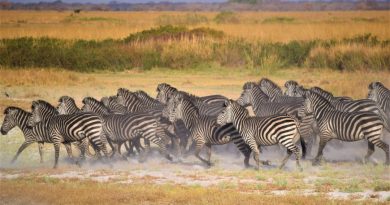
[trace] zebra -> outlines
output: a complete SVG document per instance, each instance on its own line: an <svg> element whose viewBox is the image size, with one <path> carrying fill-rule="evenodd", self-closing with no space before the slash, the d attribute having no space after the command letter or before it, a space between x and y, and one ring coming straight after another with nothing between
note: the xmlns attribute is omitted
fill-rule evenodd
<svg viewBox="0 0 390 205"><path fill-rule="evenodd" d="M163 104L159 104L156 107L155 104L146 104L141 100L137 96L134 92L132 92L127 89L123 88L119 88L117 94L117 102L122 105L126 107L129 113L135 113L140 112L147 113L155 117L158 121L161 128L163 128L159 130L164 130L165 134L161 133L161 136L169 137L172 141L172 145L176 150L179 159L181 155L181 145L180 141L186 141L187 136L185 131L183 132L177 132L179 131L183 131L183 128L177 129L180 124L173 124L166 119L162 117L162 111L165 105Z"/></svg>
<svg viewBox="0 0 390 205"><path fill-rule="evenodd" d="M145 105L143 106L150 107L163 107L164 105L162 103L148 95L147 93L141 90L139 90L133 93L138 97L138 99Z"/></svg>
<svg viewBox="0 0 390 205"><path fill-rule="evenodd" d="M57 106L57 110L59 113L60 114L72 114L80 112L80 110L77 106L74 99L72 97L66 96L61 96L58 101L59 105Z"/></svg>
<svg viewBox="0 0 390 205"><path fill-rule="evenodd" d="M34 126L40 123L44 123L45 128L47 129L48 135L51 139L54 145L55 151L55 157L54 168L57 168L60 148L60 143L67 143L81 141L80 147L81 151L80 159L78 163L81 165L85 158L85 152L88 145L88 140L89 140L103 151L106 158L108 155L105 145L105 140L102 135L102 121L100 117L91 113L77 113L66 115L58 115L58 111L52 105L47 102L42 100L37 101L33 101L32 106L32 115L28 121L28 126Z"/></svg>
<svg viewBox="0 0 390 205"><path fill-rule="evenodd" d="M110 111L111 112L117 114L123 114L127 113L127 109L126 107L122 105L117 102L117 96L110 96L108 97L104 97L100 100Z"/></svg>
<svg viewBox="0 0 390 205"><path fill-rule="evenodd" d="M239 97L236 102L240 105L245 107L251 105L256 116L260 117L264 117L273 115L278 114L289 114L290 116L294 116L299 117L301 122L298 127L301 136L300 141L302 149L302 158L305 159L306 155L306 143L304 139L312 139L309 137L315 134L315 127L312 115L306 116L301 109L302 105L301 103L282 103L270 102L268 97L255 82L246 82L243 87L243 91Z"/></svg>
<svg viewBox="0 0 390 205"><path fill-rule="evenodd" d="M387 116L389 119L390 117L390 90L383 85L382 83L378 82L373 82L369 84L368 89L369 87L368 99L370 99L376 102L377 104Z"/></svg>
<svg viewBox="0 0 390 205"><path fill-rule="evenodd" d="M232 100L227 100L225 105L225 109L217 116L217 123L221 125L228 123L232 123L237 129L246 143L248 144L253 151L257 166L259 170L259 153L258 146L263 145L267 146L271 145L280 144L287 148L287 155L283 160L279 168L283 168L288 159L293 152L295 154L297 167L302 170L300 163L300 150L295 144L299 139L300 137L298 129L298 122L293 118L287 115L283 114L264 117L250 117L248 110L247 110L236 102Z"/></svg>
<svg viewBox="0 0 390 205"><path fill-rule="evenodd" d="M33 127L28 126L27 122L31 118L32 114L20 108L10 106L5 109L4 112L5 117L4 118L3 123L1 127L1 131L2 135L7 135L7 133L15 127L19 127L23 133L25 140L18 150L16 154L10 163L14 163L17 159L19 155L23 152L23 150L33 143L37 141L40 157L40 163L43 163L43 147L44 143L54 143L49 136L45 127L43 123L40 123ZM70 159L73 159L73 156L70 143L63 143L66 148L66 150Z"/></svg>
<svg viewBox="0 0 390 205"><path fill-rule="evenodd" d="M368 150L364 160L365 164L375 150L375 146L381 148L386 154L386 164L389 164L389 145L382 140L382 132L384 124L381 118L376 114L372 112L348 112L340 111L325 98L319 94L311 91L308 91L305 95L304 109L306 113L313 113L314 117L317 122L320 133L320 139L318 152L312 165L319 165L323 154L323 150L327 142L333 139L338 139L342 141L356 141L364 139L368 140Z"/></svg>
<svg viewBox="0 0 390 205"><path fill-rule="evenodd" d="M156 99L161 102L161 103L166 104L171 96L178 91L177 89L166 83L162 83L158 85L156 90L158 93ZM204 103L209 104L216 104L223 105L225 100L227 100L227 98L221 95L212 95L200 97L187 93L186 94L188 95L199 100Z"/></svg>
<svg viewBox="0 0 390 205"><path fill-rule="evenodd" d="M273 102L286 103L302 103L304 99L301 97L292 97L283 95L281 88L272 81L266 78L264 78L260 80L258 84L263 92L269 97L269 101Z"/></svg>
<svg viewBox="0 0 390 205"><path fill-rule="evenodd" d="M195 151L195 156L200 160L205 163L209 166L211 166L211 145L221 145L226 144L233 141L234 143L243 154L245 158L244 163L246 167L249 167L249 159L251 152L250 147L244 142L242 138L238 132L231 123L221 126L217 125L215 117L205 116L200 114L196 106L188 98L180 96L175 96L169 100L167 107L167 114L171 122L181 119L184 123L186 127L190 132L190 142L195 141L196 146ZM200 153L203 147L207 147L207 159L203 159L200 155Z"/></svg>
<svg viewBox="0 0 390 205"><path fill-rule="evenodd" d="M386 130L390 131L390 120L383 111L376 103L376 102L370 99L349 100L345 100L333 97L331 93L324 90L318 87L314 87L309 90L320 95L332 104L337 110L345 112L352 112L367 111L376 113L376 114L382 118Z"/></svg>
<svg viewBox="0 0 390 205"><path fill-rule="evenodd" d="M121 144L129 140L131 140L141 136L145 139L154 143L158 146L161 152L167 159L171 161L172 159L166 149L165 139L161 136L164 132L160 130L159 123L154 117L147 113L118 114L111 114L104 104L91 97L87 97L83 99L84 106L82 108L82 112L92 112L96 113L101 116L104 122L103 125L103 133L108 139L117 144L114 147L113 154L117 151L121 154L119 149ZM145 158L149 152L150 146L148 143L145 143ZM145 159L140 159L141 162Z"/></svg>

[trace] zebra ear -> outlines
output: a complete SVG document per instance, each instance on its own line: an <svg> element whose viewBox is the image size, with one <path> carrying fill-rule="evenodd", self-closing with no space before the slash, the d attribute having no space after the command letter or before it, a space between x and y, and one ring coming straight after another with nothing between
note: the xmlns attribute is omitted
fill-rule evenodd
<svg viewBox="0 0 390 205"><path fill-rule="evenodd" d="M32 104L31 109L34 109L38 104L38 102L37 101L33 101Z"/></svg>
<svg viewBox="0 0 390 205"><path fill-rule="evenodd" d="M307 98L309 95L310 94L310 90L308 90L304 92L302 96L303 98Z"/></svg>

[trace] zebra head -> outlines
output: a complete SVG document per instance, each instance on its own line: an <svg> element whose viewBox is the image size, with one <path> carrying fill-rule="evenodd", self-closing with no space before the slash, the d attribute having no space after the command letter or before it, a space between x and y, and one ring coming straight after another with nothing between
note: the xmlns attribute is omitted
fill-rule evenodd
<svg viewBox="0 0 390 205"><path fill-rule="evenodd" d="M57 106L57 110L59 114L63 115L64 114L72 114L72 112L75 112L72 109L76 108L77 111L77 107L73 98L68 96L63 96L59 98L59 105Z"/></svg>
<svg viewBox="0 0 390 205"><path fill-rule="evenodd" d="M15 107L7 107L4 111L4 115L5 115L2 126L1 127L1 134L4 135L5 135L12 129L17 125L17 116L20 109Z"/></svg>
<svg viewBox="0 0 390 205"><path fill-rule="evenodd" d="M167 103L166 107L163 110L163 116L167 118L171 122L175 122L177 119L177 112L176 114L177 109L175 109L177 105L176 99L175 98L171 98Z"/></svg>
<svg viewBox="0 0 390 205"><path fill-rule="evenodd" d="M103 97L101 100L101 101L104 105L106 107L110 110L110 112L118 114L122 114L127 112L127 108L126 107L122 105L117 102L117 96L112 96L108 97Z"/></svg>
<svg viewBox="0 0 390 205"><path fill-rule="evenodd" d="M305 92L303 96L305 100L304 101L303 105L304 113L307 114L312 114L313 112L312 102L311 102L313 99L312 92L309 90Z"/></svg>
<svg viewBox="0 0 390 205"><path fill-rule="evenodd" d="M369 90L367 98L377 102L378 100L378 90L380 87L384 87L384 85L382 83L378 82L373 82L369 84L368 88Z"/></svg>
<svg viewBox="0 0 390 205"><path fill-rule="evenodd" d="M105 107L103 103L92 97L85 97L82 101L83 105L84 104L81 110L83 111L81 112L93 112L99 114L106 114L110 113L109 109L106 107Z"/></svg>
<svg viewBox="0 0 390 205"><path fill-rule="evenodd" d="M49 119L59 114L58 113L58 112L54 106L47 102L42 100L37 100L39 101L33 101L32 104L31 108L32 110L32 115L28 121L28 123L27 124L32 127L33 126L42 121L48 120Z"/></svg>
<svg viewBox="0 0 390 205"><path fill-rule="evenodd" d="M237 103L241 105L242 106L250 106L252 101L251 98L251 90L256 86L258 86L253 82L248 82L243 85L243 90L240 96L237 100Z"/></svg>
<svg viewBox="0 0 390 205"><path fill-rule="evenodd" d="M177 89L173 87L166 83L162 83L157 86L157 90L156 90L158 93L156 97L156 99L160 102L164 104L166 104L168 101L172 96L172 94L178 91Z"/></svg>
<svg viewBox="0 0 390 205"><path fill-rule="evenodd" d="M232 100L226 100L224 104L224 108L221 113L217 116L217 124L222 125L224 125L228 123L232 123L233 120L232 115L233 115L234 103L239 106L241 106L237 103Z"/></svg>
<svg viewBox="0 0 390 205"><path fill-rule="evenodd" d="M109 97L102 97L100 101L101 102L107 107L108 107L109 103Z"/></svg>
<svg viewBox="0 0 390 205"><path fill-rule="evenodd" d="M275 83L267 78L263 78L259 81L259 85L261 89L265 94L271 98L275 98L274 97L283 95L283 93L280 87Z"/></svg>
<svg viewBox="0 0 390 205"><path fill-rule="evenodd" d="M293 93L293 97L303 97L306 91L309 91L302 86L298 86L296 87L295 88Z"/></svg>
<svg viewBox="0 0 390 205"><path fill-rule="evenodd" d="M290 80L286 82L284 86L285 86L286 89L284 94L288 96L294 97L298 97L294 94L296 94L296 90L299 85L296 81ZM299 97L301 97L300 95Z"/></svg>
<svg viewBox="0 0 390 205"><path fill-rule="evenodd" d="M127 89L123 88L119 88L117 94L117 100L116 98L117 103L121 105L126 107L132 104L133 102L138 101L139 101L138 97L132 92Z"/></svg>

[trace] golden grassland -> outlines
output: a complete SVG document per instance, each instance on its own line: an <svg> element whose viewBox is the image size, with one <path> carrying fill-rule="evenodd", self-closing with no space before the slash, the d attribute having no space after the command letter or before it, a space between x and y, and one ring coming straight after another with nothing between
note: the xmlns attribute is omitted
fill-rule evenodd
<svg viewBox="0 0 390 205"><path fill-rule="evenodd" d="M217 24L213 19L219 12L197 12L196 14L206 18L207 21L189 27L194 27L205 26L224 31L227 35L241 37L248 39L269 41L276 42L287 42L293 40L338 39L360 35L366 33L371 33L381 39L390 39L390 10L387 11L334 11L312 12L241 12L237 13L238 23ZM111 38L116 39L125 37L132 33L158 26L160 17L167 17L172 19L181 18L190 12L110 12L86 11L79 14L74 14L70 11L0 11L0 34L1 38L10 38L26 36L40 37L45 36L68 39L102 39ZM266 21L275 18L288 18L290 21L263 23Z"/></svg>
<svg viewBox="0 0 390 205"><path fill-rule="evenodd" d="M200 96L204 95L221 94L234 99L238 98L241 92L243 84L248 81L258 81L263 77L267 77L279 84L280 86L284 85L285 81L293 79L307 87L319 86L334 93L336 95L350 96L357 99L366 97L368 90L367 85L373 81L380 81L390 88L390 72L369 72L365 71L347 72L341 72L325 69L317 70L298 68L271 70L262 70L258 72L248 69L231 69L205 66L192 70L182 70L160 69L156 68L149 71L132 70L123 72L115 72L80 73L56 69L12 69L6 68L0 69L0 84L1 90L7 92L12 98L7 98L1 92L0 101L0 110L2 110L7 106L14 105L18 105L24 108L29 108L32 100L43 99L56 104L57 100L63 95L69 95L75 98L77 102L81 102L82 98L87 96L91 96L99 99L103 96L114 95L119 87L124 87L134 91L140 89L144 90L152 96L156 96L156 91L157 84L164 82L168 83L178 88Z"/></svg>

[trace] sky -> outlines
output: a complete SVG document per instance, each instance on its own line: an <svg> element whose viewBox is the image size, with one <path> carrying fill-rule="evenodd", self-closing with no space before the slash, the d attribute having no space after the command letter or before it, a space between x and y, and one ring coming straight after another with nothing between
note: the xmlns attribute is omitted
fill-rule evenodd
<svg viewBox="0 0 390 205"><path fill-rule="evenodd" d="M201 2L206 3L221 2L225 2L229 0L116 0L116 2L135 3L139 3L158 2L162 2L160 1L169 2ZM115 0L61 0L62 2L69 3L108 3ZM12 2L25 3L44 2L52 2L56 0L9 0ZM288 1L303 1L301 0L285 0ZM304 0L307 1L317 1L315 0ZM328 1L326 0L321 0L324 1Z"/></svg>
<svg viewBox="0 0 390 205"><path fill-rule="evenodd" d="M228 0L116 0L116 2L135 3L139 3L158 2L162 2L160 1L169 2L213 2L224 2ZM115 0L61 0L62 2L69 3L107 3ZM12 2L25 3L44 2L52 2L55 0L9 0Z"/></svg>

